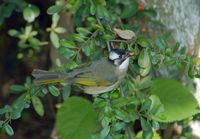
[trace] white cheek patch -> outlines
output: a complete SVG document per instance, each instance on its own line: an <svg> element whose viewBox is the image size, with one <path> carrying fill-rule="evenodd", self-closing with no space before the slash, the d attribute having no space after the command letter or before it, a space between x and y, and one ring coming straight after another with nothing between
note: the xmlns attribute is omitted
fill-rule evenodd
<svg viewBox="0 0 200 139"><path fill-rule="evenodd" d="M129 63L129 58L128 58L124 61L123 61L119 67L119 69L128 69Z"/></svg>
<svg viewBox="0 0 200 139"><path fill-rule="evenodd" d="M113 52L112 51L109 55L109 59L111 60L115 60L115 59L119 58L119 55Z"/></svg>

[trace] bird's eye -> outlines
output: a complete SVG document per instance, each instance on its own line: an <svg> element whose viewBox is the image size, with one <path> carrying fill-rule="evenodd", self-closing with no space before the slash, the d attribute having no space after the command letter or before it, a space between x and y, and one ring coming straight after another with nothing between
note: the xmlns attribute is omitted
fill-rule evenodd
<svg viewBox="0 0 200 139"><path fill-rule="evenodd" d="M122 58L122 55L119 55L119 58Z"/></svg>

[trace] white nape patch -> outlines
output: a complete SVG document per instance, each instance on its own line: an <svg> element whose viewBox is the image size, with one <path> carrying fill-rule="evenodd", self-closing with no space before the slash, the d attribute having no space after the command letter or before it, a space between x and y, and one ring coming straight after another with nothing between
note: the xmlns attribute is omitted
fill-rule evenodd
<svg viewBox="0 0 200 139"><path fill-rule="evenodd" d="M119 56L117 53L113 52L112 51L109 55L109 59L112 60L114 60L120 57Z"/></svg>
<svg viewBox="0 0 200 139"><path fill-rule="evenodd" d="M129 63L129 58L128 58L124 61L123 61L119 67L119 69L124 70L124 69L128 69Z"/></svg>

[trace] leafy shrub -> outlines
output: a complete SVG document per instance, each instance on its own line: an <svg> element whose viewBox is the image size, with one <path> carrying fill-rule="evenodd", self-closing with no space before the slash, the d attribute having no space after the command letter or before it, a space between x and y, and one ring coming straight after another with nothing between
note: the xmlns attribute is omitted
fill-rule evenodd
<svg viewBox="0 0 200 139"><path fill-rule="evenodd" d="M47 12L52 18L52 26L45 28L49 35L49 40L40 40L38 36L40 32L35 25L40 12L39 8L35 5L22 1L25 6L19 5L19 2L5 2L1 4L0 11L5 11L5 5L12 7L6 12L0 19L3 25L4 18L9 17L13 10L21 10L24 19L28 24L20 30L14 29L9 30L9 35L18 38L18 46L22 53L24 49L29 49L37 56L38 52L42 51L41 46L51 42L53 46L67 62L65 65L60 58L56 58L57 70L62 71L69 70L86 61L91 61L107 55L109 50L113 47L118 47L130 50L135 54L131 61L127 77L120 87L108 93L105 93L93 98L89 101L81 97L69 97L77 88L66 83L52 84L37 87L29 76L23 85L14 84L10 87L12 92L20 95L12 104L6 105L0 109L0 115L5 118L0 121L0 127L9 135L13 135L14 132L11 126L11 121L20 118L23 110L27 108L32 104L36 112L39 116L43 116L45 112L41 99L49 93L55 97L60 96L66 101L59 105L56 120L56 127L60 137L66 139L86 139L91 138L95 139L104 138L143 138L147 139L152 138L161 138L158 134L161 128L171 122L180 121L199 113L199 105L187 85L191 84L191 79L200 76L198 59L186 54L184 48L179 46L179 43L171 44L168 43L169 33L158 35L155 40L146 37L150 35L143 27L143 21L155 25L155 28L160 25L155 24L156 11L145 7L144 3L130 0L126 1L85 0L81 1L72 0L64 1L56 1L56 4L49 7ZM74 32L61 38L59 34L64 33L68 30L60 26L59 21L62 13L71 13L74 26ZM141 131L136 135L137 131L133 129L137 121L140 121ZM185 77L185 86L180 83L180 76ZM167 77L162 74L162 69L166 69ZM23 58L19 54L17 58ZM148 29L152 25L147 25Z"/></svg>

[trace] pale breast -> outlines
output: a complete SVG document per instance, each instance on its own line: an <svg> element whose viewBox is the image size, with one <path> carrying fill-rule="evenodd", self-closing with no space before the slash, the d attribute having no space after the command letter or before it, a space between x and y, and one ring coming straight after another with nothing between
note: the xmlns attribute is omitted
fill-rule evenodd
<svg viewBox="0 0 200 139"><path fill-rule="evenodd" d="M93 95L96 95L110 91L116 88L117 88L120 83L118 80L117 82L110 86L102 86L88 87L84 87L83 89L85 93Z"/></svg>

